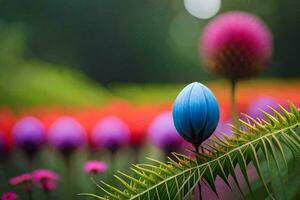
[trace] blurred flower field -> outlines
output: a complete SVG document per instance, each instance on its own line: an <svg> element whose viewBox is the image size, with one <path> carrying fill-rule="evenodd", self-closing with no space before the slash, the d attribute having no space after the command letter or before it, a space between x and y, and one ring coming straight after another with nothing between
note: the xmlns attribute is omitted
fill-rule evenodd
<svg viewBox="0 0 300 200"><path fill-rule="evenodd" d="M165 138L156 136L151 133L160 119L167 121L166 117L157 117L163 113L171 111L173 100L183 85L138 85L114 84L105 93L107 98L98 104L93 102L78 106L76 103L67 105L52 105L42 104L35 106L1 107L0 112L0 140L1 164L0 193L8 191L15 191L23 199L25 194L22 186L9 183L10 178L25 173L30 173L40 169L52 170L57 177L46 193L42 186L33 182L32 194L35 199L74 199L75 195L81 192L88 192L97 193L95 186L90 179L90 177L113 184L115 180L111 176L117 170L127 172L132 163L146 162L145 157L153 157L161 160L172 151L188 153L182 149L191 147L180 138L168 141L172 134L176 134L176 130L171 126L169 130L164 131L160 134L171 134ZM300 102L300 84L299 80L256 79L241 82L237 89L237 107L238 113L246 113L254 117L258 117L257 108L267 109L266 104L274 106L281 104L285 107L288 100L293 102L298 106ZM222 131L229 133L230 129L227 123L231 123L231 108L228 83L224 81L206 83L216 95L221 110L219 126L215 132ZM40 128L33 128L43 135L37 139L35 135L30 135L26 138L26 128L31 129L36 126L31 123L37 123ZM23 125L23 138L17 137L18 127L27 118L31 118L38 122L28 122ZM95 167L94 171L84 164L91 160L100 160L105 166L97 166L97 162L91 167ZM111 134L101 135L101 130L110 127L106 129L111 131L115 129L120 135L114 138ZM57 139L54 135L57 131L61 133ZM36 148L32 149L32 144L36 144ZM94 94L100 97L102 93ZM25 146L30 144L30 150Z"/></svg>

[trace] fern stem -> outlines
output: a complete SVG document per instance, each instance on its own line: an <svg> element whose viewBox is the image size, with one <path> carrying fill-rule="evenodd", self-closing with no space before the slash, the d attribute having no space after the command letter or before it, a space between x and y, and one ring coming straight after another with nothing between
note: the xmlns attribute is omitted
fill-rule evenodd
<svg viewBox="0 0 300 200"><path fill-rule="evenodd" d="M231 96L231 107L232 111L231 113L234 127L238 127L239 124L238 123L237 113L236 104L236 90L237 80L233 79L232 79L230 83L231 85L231 92L230 90Z"/></svg>

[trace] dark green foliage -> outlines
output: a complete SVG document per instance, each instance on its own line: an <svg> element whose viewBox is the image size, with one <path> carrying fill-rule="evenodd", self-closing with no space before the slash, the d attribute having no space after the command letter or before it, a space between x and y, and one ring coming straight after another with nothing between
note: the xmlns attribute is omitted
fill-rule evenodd
<svg viewBox="0 0 300 200"><path fill-rule="evenodd" d="M147 199L149 200L154 199L166 200L183 199L193 191L198 182L206 182L216 193L215 179L218 175L229 185L227 181L228 177L231 176L240 189L235 170L238 164L250 191L252 191L247 170L247 166L251 161L254 165L259 178L270 199L275 199L273 189L269 185L270 180L266 179L263 169L263 163L270 167L270 163L275 163L278 172L282 171L280 164L283 159L286 171L288 168L287 153L286 149L296 158L300 152L300 113L296 105L290 104L290 112L281 106L281 114L275 110L273 116L262 111L268 120L258 119L254 119L246 115L246 121L240 120L242 128L233 127L233 137L223 134L223 138L215 136L207 144L203 145L204 152L198 153L193 152L196 158L193 159L187 156L173 152L173 158L168 158L168 161L165 163L149 158L154 164L143 164L133 165L131 169L135 174L135 176L130 176L120 172L114 177L121 182L124 188L117 188L102 182L99 188L103 190L105 194L103 197L87 193L79 194L89 196L104 200L105 199L119 200L120 199L136 199L140 200ZM283 176L283 172L278 174Z"/></svg>

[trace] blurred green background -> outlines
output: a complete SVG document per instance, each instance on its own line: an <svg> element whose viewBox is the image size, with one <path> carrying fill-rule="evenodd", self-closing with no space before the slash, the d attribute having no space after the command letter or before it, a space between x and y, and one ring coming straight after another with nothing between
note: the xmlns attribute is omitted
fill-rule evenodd
<svg viewBox="0 0 300 200"><path fill-rule="evenodd" d="M198 53L198 41L203 28L209 20L195 18L186 11L183 0L166 0L162 1L150 0L129 0L125 1L117 0L91 0L87 1L77 0L46 0L42 1L30 0L0 0L0 104L13 106L42 104L46 103L83 105L100 103L112 94L108 91L113 83L180 83L209 80L217 78L203 70ZM241 10L253 12L266 21L274 35L274 59L261 76L276 78L300 78L300 69L298 65L299 24L300 20L299 3L293 0L223 0L219 13L231 10Z"/></svg>

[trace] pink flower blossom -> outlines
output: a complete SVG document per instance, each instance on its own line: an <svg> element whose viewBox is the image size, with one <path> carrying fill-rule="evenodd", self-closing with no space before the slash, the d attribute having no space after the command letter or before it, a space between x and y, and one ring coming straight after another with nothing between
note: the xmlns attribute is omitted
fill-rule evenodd
<svg viewBox="0 0 300 200"><path fill-rule="evenodd" d="M3 195L1 196L1 200L17 200L18 199L18 195L16 193L12 192L7 192L3 193Z"/></svg>
<svg viewBox="0 0 300 200"><path fill-rule="evenodd" d="M237 12L229 12L221 15L212 20L205 28L202 35L200 49L201 47L202 58L206 67L211 71L232 79L237 79L254 75L261 71L270 60L272 56L272 35L263 21L256 16L249 13L235 11Z"/></svg>
<svg viewBox="0 0 300 200"><path fill-rule="evenodd" d="M33 172L33 177L35 184L36 184L41 187L45 190L49 191L55 189L56 187L56 182L59 178L59 176L54 172L50 170L44 169L38 169Z"/></svg>
<svg viewBox="0 0 300 200"><path fill-rule="evenodd" d="M86 173L93 174L104 173L102 172L106 171L107 167L106 163L99 161L93 160L91 161L87 161L84 166L84 170Z"/></svg>
<svg viewBox="0 0 300 200"><path fill-rule="evenodd" d="M11 178L9 181L10 184L15 186L17 185L24 184L28 184L32 182L33 178L31 174L29 173L25 173L20 175L19 175Z"/></svg>

